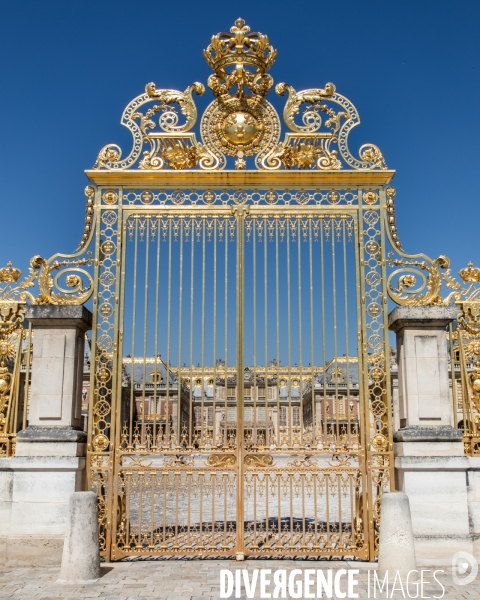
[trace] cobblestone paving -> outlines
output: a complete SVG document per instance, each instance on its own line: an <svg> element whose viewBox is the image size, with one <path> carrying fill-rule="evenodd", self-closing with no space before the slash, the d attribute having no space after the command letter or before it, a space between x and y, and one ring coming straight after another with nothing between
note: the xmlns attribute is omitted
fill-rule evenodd
<svg viewBox="0 0 480 600"><path fill-rule="evenodd" d="M294 569L330 569L351 568L360 569L360 574L355 576L359 583L355 589L362 599L373 598L373 590L368 597L367 579L369 571L377 567L373 564L354 562L275 560L259 560L242 562L213 560L174 560L147 562L142 561L107 564L102 565L102 576L97 582L84 585L56 583L60 569L52 568L0 568L0 598L47 600L67 600L96 598L110 600L125 600L129 599L144 600L160 599L177 600L219 600L219 577L220 569L246 569L250 572L255 569L264 568L273 570L284 569L288 572ZM464 586L454 585L449 568L444 567L446 573L436 575L445 587L444 599L453 600L472 600L480 597L480 576L471 584ZM442 589L430 575L429 580L436 584L429 583L424 586L423 598L441 597ZM389 598L408 598L407 593L395 592ZM377 589L376 598L386 598L385 591L380 595ZM260 598L258 586L255 598ZM411 596L415 597L414 589L410 589ZM242 599L247 598L243 589ZM345 581L342 590L346 591Z"/></svg>

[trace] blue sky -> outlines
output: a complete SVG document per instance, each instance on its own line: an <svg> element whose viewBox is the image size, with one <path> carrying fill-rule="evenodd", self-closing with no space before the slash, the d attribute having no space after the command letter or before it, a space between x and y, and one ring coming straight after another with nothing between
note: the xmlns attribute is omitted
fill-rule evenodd
<svg viewBox="0 0 480 600"><path fill-rule="evenodd" d="M119 143L128 152L129 136L118 123L125 105L152 80L159 86L184 90L192 81L206 82L210 70L201 54L213 33L228 29L239 15L254 29L268 34L279 54L271 73L276 82L286 81L298 89L321 86L329 80L358 107L362 123L351 136L354 148L371 141L382 149L389 167L398 170L395 178L397 218L400 237L406 251L450 255L455 273L471 259L479 266L478 235L478 190L480 147L480 111L477 107L480 94L480 3L475 1L360 1L295 3L282 1L206 2L43 1L5 2L0 3L0 112L2 116L0 158L2 220L0 264L11 260L26 273L30 256L74 251L82 233L85 205L83 190L87 182L83 170L92 167L99 149L108 142Z"/></svg>

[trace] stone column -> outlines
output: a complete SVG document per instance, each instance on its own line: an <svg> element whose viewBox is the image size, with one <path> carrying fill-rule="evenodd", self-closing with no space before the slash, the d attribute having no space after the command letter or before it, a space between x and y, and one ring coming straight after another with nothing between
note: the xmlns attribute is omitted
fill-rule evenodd
<svg viewBox="0 0 480 600"><path fill-rule="evenodd" d="M8 519L8 526L0 532L0 560L9 565L60 565L70 496L73 492L85 490L85 469L86 435L81 429L81 398L85 333L91 328L92 314L82 306L45 305L27 307L26 317L32 325L34 333L33 343L34 349L31 373L31 385L28 412L28 428L18 433L15 457L0 459L0 495L3 494L1 506L3 519ZM10 482L9 488L1 485L3 481Z"/></svg>
<svg viewBox="0 0 480 600"><path fill-rule="evenodd" d="M469 463L469 469L467 472L467 485L468 501L470 528L473 541L473 554L479 561L480 557L480 456L468 457Z"/></svg>
<svg viewBox="0 0 480 600"><path fill-rule="evenodd" d="M398 388L398 415L394 415L394 423L401 425L394 433L394 442L396 489L407 494L410 502L417 561L419 565L450 565L453 554L460 550L472 552L473 546L469 528L468 504L466 480L468 461L463 452L462 432L455 429L453 408L449 385L449 373L446 328L454 319L457 312L456 308L436 306L423 307L396 307L389 316L389 328L397 333Z"/></svg>

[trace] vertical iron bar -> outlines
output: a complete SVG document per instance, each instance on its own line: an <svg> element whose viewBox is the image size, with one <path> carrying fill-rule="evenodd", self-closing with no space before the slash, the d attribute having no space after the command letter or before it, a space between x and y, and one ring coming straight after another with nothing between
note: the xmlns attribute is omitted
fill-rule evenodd
<svg viewBox="0 0 480 600"><path fill-rule="evenodd" d="M150 241L149 237L150 233L150 218L146 216L145 255L145 279L144 302L144 316L143 339L143 361L142 384L142 421L141 444L143 447L145 444L145 421L146 399L145 395L147 382L146 377L147 332L148 314L148 289L149 249Z"/></svg>
<svg viewBox="0 0 480 600"><path fill-rule="evenodd" d="M155 288L155 309L154 342L154 368L156 373L158 370L158 343L159 313L160 301L159 297L160 291L160 266L161 244L161 234L160 230L161 224L161 219L157 218L156 223L157 246L156 261ZM160 420L161 404L161 399L159 400L157 392L157 386L155 383L154 388L154 409L153 432L152 443L156 448L158 443L157 436L157 414ZM159 403L160 405L160 412L159 409Z"/></svg>
<svg viewBox="0 0 480 600"><path fill-rule="evenodd" d="M236 275L237 299L236 297L237 333L237 408L237 453L238 459L237 510L237 526L236 555L239 560L244 559L244 467L243 463L244 449L244 389L243 385L244 341L244 217L244 213L241 208L237 212L236 226L237 224L237 254Z"/></svg>
<svg viewBox="0 0 480 600"><path fill-rule="evenodd" d="M225 248L224 271L225 286L224 293L224 352L225 356L224 363L224 399L225 413L224 442L225 446L228 446L228 367L228 255L229 233L229 221L227 217L224 217L224 238ZM233 407L232 411L235 415L236 407ZM233 424L236 425L236 415Z"/></svg>
<svg viewBox="0 0 480 600"><path fill-rule="evenodd" d="M182 406L182 369L181 371L182 349L183 321L183 226L184 224L182 216L180 219L180 238L179 261L179 296L178 331L178 349L177 372L177 444L180 448L182 436L181 412Z"/></svg>
<svg viewBox="0 0 480 600"><path fill-rule="evenodd" d="M217 397L217 371L216 373L217 365L217 316L217 220L215 217L214 222L214 242L213 250L214 254L213 261L213 336L213 342L212 346L213 352L213 419L212 425L213 429L213 436L215 444L219 443L217 431L216 403Z"/></svg>
<svg viewBox="0 0 480 600"><path fill-rule="evenodd" d="M269 391L268 378L268 295L267 258L267 221L265 216L262 225L263 229L264 255L264 335L264 356L265 378L265 445L269 446L273 440L270 440L269 423L270 425L269 414L269 400L268 395ZM267 511L268 509L268 502L267 504Z"/></svg>
<svg viewBox="0 0 480 600"><path fill-rule="evenodd" d="M331 225L332 258L332 291L333 313L333 334L334 357L335 371L338 372L338 355L337 332L337 312L336 271L335 238L336 218L330 219ZM339 449L340 445L340 435L339 412L340 404L338 394L338 377L336 374L335 379L335 392L334 403L335 425L336 429L335 436L336 448Z"/></svg>
<svg viewBox="0 0 480 600"><path fill-rule="evenodd" d="M190 330L189 353L189 389L189 440L189 447L191 448L196 441L196 437L194 437L194 419L195 419L193 403L193 390L194 386L193 375L193 336L194 332L193 327L194 303L194 260L195 232L194 233L195 222L194 218L190 216L190 242L191 246L190 267L190 313L189 326Z"/></svg>
<svg viewBox="0 0 480 600"><path fill-rule="evenodd" d="M324 221L322 216L320 224L320 269L321 291L321 309L322 321L321 325L322 333L322 348L323 394L323 429L324 443L327 443L328 438L327 409L327 377L326 354L326 342L325 327L326 323L325 318L325 267L324 262L325 258L324 251Z"/></svg>
<svg viewBox="0 0 480 600"><path fill-rule="evenodd" d="M345 342L346 364L346 374L347 396L346 402L347 420L347 443L351 442L351 418L349 402L350 402L350 366L349 343L349 323L348 300L348 288L347 265L346 234L345 217L343 220L343 256L344 278L344 302L345 324Z"/></svg>
<svg viewBox="0 0 480 600"><path fill-rule="evenodd" d="M281 437L280 433L281 429L281 418L280 395L279 367L280 361L280 335L279 312L279 255L278 232L278 216L275 219L275 306L276 328L276 378L277 384L276 388L277 402L277 444L280 448L281 442Z"/></svg>
<svg viewBox="0 0 480 600"><path fill-rule="evenodd" d="M205 223L205 218L202 218L202 268L201 299L201 408L200 412L201 416L201 446L205 447L208 436L208 418L205 412L204 400L205 392L205 271L206 267L205 262L206 246Z"/></svg>
<svg viewBox="0 0 480 600"><path fill-rule="evenodd" d="M136 308L137 296L136 292L137 280L137 262L138 240L138 217L135 215L134 253L133 292L132 320L131 343L131 374L130 397L130 412L129 435L129 449L133 449L133 441L132 436L133 424L134 404L135 400L134 391L135 382L134 377L135 355L135 338L136 316Z"/></svg>
<svg viewBox="0 0 480 600"><path fill-rule="evenodd" d="M29 397L29 386L30 372L31 350L32 326L29 322L27 338L28 344L27 343L26 365L26 369L24 387L23 415L22 429L26 429L27 425L27 420ZM93 368L94 362L93 360L91 363L91 368ZM94 355L92 351L92 358Z"/></svg>
<svg viewBox="0 0 480 600"><path fill-rule="evenodd" d="M304 446L303 431L304 422L303 411L303 392L304 388L303 381L303 355L302 316L302 288L301 265L301 218L300 215L297 219L297 246L298 250L297 259L298 299L298 334L299 356L299 400L300 404L299 411L300 439L300 445Z"/></svg>
<svg viewBox="0 0 480 600"><path fill-rule="evenodd" d="M252 281L253 309L253 387L252 391L253 395L252 442L256 448L258 446L257 417L257 398L258 394L257 383L257 295L256 282L257 278L256 257L256 248L257 242L256 237L257 233L256 226L256 219L252 219L253 230L252 234L253 246L252 252L253 262Z"/></svg>
<svg viewBox="0 0 480 600"><path fill-rule="evenodd" d="M310 344L310 353L311 375L311 403L312 417L311 421L312 433L312 446L317 441L316 416L315 382L314 342L314 323L313 300L313 259L312 236L312 220L310 216L309 221L309 296Z"/></svg>
<svg viewBox="0 0 480 600"><path fill-rule="evenodd" d="M168 256L167 307L167 365L166 398L165 421L165 426L168 431L168 446L171 450L171 443L173 440L172 435L172 431L169 426L170 398L170 394L171 358L170 354L171 344L171 290L172 268L172 217L169 217L168 238ZM173 423L173 414L172 416L172 425Z"/></svg>
<svg viewBox="0 0 480 600"><path fill-rule="evenodd" d="M455 368L454 354L453 345L453 333L452 324L450 323L448 327L449 329L449 342L450 356L451 374L452 390L453 412L453 416L456 429L457 427L457 415L458 407L457 386ZM464 433L465 431L465 414L464 416Z"/></svg>
<svg viewBox="0 0 480 600"><path fill-rule="evenodd" d="M286 267L287 271L287 357L288 363L287 367L288 373L288 417L287 421L288 425L288 432L289 446L292 447L294 438L293 433L294 426L293 423L292 395L291 364L291 283L290 260L290 218L287 216L287 239L286 243L287 261Z"/></svg>

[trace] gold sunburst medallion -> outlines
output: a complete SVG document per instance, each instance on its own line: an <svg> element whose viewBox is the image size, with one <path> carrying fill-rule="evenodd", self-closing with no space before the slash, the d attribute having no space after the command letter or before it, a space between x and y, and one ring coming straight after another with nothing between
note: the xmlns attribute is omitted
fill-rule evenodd
<svg viewBox="0 0 480 600"><path fill-rule="evenodd" d="M0 339L0 364L4 364L8 360L13 359L15 355L15 349L16 351L15 345L11 338Z"/></svg>

